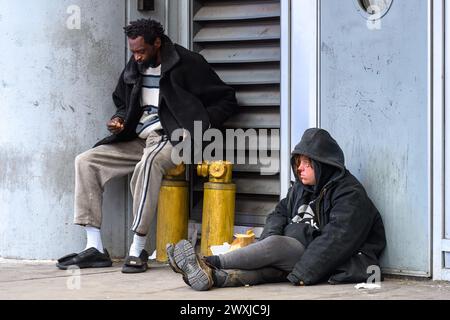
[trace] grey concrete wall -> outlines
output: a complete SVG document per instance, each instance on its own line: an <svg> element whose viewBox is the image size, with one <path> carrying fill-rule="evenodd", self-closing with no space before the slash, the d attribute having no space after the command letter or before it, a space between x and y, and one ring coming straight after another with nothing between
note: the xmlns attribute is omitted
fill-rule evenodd
<svg viewBox="0 0 450 320"><path fill-rule="evenodd" d="M126 2L121 0L98 1L80 0L29 0L19 1L0 0L0 109L3 124L0 129L0 256L8 258L51 259L84 248L85 236L81 228L73 225L74 157L92 146L95 142L108 134L105 124L115 110L111 95L125 62L126 46L122 28L126 22ZM123 256L125 252L127 209L127 187L126 178L111 183L106 187L104 207L103 240L114 256ZM81 17L80 29L67 29L67 19L73 15L67 10L70 5L79 5Z"/></svg>
<svg viewBox="0 0 450 320"><path fill-rule="evenodd" d="M137 12L137 0L59 0L30 0L18 1L0 0L0 110L4 124L0 128L0 257L26 259L54 259L64 254L83 249L85 244L85 235L83 229L73 224L74 160L76 155L90 148L100 139L107 135L106 122L116 110L111 98L113 89L129 55L122 29L125 24L137 18L151 17L165 23L166 0L157 0L154 12ZM122 257L126 254L130 241L129 226L131 222L131 200L128 189L128 178L111 181L106 187L104 200L102 234L104 243L114 257ZM69 29L75 12L67 9L74 5L80 8L80 28ZM171 33L177 35L178 30L172 28Z"/></svg>
<svg viewBox="0 0 450 320"><path fill-rule="evenodd" d="M428 142L428 49L427 0L395 0L390 11L381 21L380 29L368 30L365 19L356 11L355 1L321 0L321 124L323 128L330 130L344 149L348 167L360 180L379 209L385 222L388 244L382 262L384 267L398 272L422 275L428 275L430 271L430 215L428 185L429 181Z"/></svg>

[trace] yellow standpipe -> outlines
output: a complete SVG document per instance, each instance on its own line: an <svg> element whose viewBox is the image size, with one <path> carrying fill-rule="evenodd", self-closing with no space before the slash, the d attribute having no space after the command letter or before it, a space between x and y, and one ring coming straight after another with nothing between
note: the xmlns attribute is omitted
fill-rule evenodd
<svg viewBox="0 0 450 320"><path fill-rule="evenodd" d="M176 243L183 239L186 239L188 235L188 202L188 184L185 180L185 174L186 168L184 164L181 164L173 169L168 171L162 182L159 195L157 217L157 239L156 244L157 256L156 258L158 262L167 262L166 243Z"/></svg>
<svg viewBox="0 0 450 320"><path fill-rule="evenodd" d="M209 182L204 184L204 194L202 220L201 255L212 255L210 247L216 245L221 245L225 242L232 243L233 239L234 226L236 186L232 181L232 164L229 162L220 161L211 163L205 162L197 167L198 176L209 177Z"/></svg>

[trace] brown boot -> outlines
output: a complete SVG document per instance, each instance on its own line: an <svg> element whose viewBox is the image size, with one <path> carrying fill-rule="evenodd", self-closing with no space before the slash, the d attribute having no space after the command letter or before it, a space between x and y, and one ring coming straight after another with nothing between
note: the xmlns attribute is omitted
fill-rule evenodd
<svg viewBox="0 0 450 320"><path fill-rule="evenodd" d="M214 284L212 274L212 269L196 254L194 249L190 242L186 240L181 240L175 247L173 256L176 264L186 277L187 282L194 290L201 291L205 291L211 289Z"/></svg>
<svg viewBox="0 0 450 320"><path fill-rule="evenodd" d="M183 281L188 285L190 284L187 281L186 275L184 273L177 265L175 262L174 254L175 246L172 244L167 244L166 247L166 251L168 259L168 263L172 270L177 273L182 274Z"/></svg>

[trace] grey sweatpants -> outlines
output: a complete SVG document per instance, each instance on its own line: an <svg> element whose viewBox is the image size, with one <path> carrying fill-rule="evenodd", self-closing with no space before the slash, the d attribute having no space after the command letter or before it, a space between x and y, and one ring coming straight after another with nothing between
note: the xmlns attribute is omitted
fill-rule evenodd
<svg viewBox="0 0 450 320"><path fill-rule="evenodd" d="M217 281L216 286L221 287L232 287L268 283L285 282L287 276L293 269L295 265L301 258L305 250L304 246L297 240L293 238L284 236L270 236L270 237L240 249L219 256L222 270L213 270Z"/></svg>
<svg viewBox="0 0 450 320"><path fill-rule="evenodd" d="M75 164L75 212L74 223L83 226L88 225L100 229L102 220L102 204L104 187L107 182L113 178L127 175L133 173L130 185L133 198L133 213L134 219L131 231L147 236L151 224L156 214L158 197L163 175L169 170L175 166L171 159L172 146L168 138L152 132L146 140L138 138L131 141L98 146L83 153L76 157Z"/></svg>

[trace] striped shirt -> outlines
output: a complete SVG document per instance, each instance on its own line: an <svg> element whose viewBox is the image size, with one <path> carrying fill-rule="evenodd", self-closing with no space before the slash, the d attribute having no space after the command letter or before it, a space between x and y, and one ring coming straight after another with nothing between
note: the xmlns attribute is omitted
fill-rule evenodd
<svg viewBox="0 0 450 320"><path fill-rule="evenodd" d="M142 72L141 73L143 79L142 88L141 101L141 105L144 110L143 114L136 129L136 132L141 139L146 139L151 131L162 129L158 114L159 98L159 85L161 74L161 65L155 68L149 68Z"/></svg>

